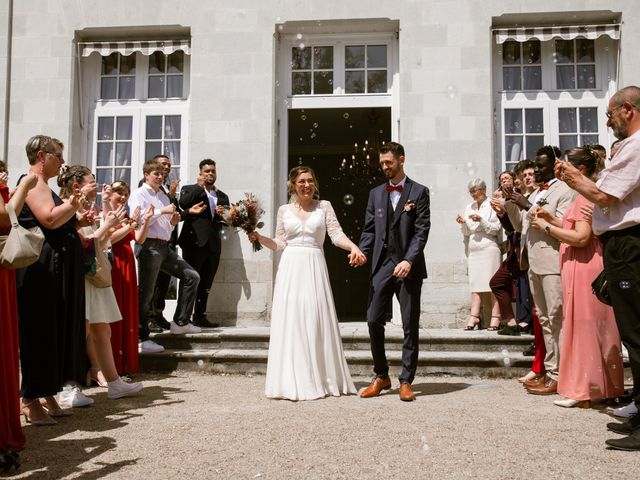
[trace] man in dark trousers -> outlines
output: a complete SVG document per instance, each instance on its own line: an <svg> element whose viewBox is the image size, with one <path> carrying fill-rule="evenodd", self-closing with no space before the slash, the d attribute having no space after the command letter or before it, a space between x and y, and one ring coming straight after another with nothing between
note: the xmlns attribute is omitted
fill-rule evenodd
<svg viewBox="0 0 640 480"><path fill-rule="evenodd" d="M219 265L221 250L221 237L224 223L221 216L222 207L229 206L229 199L227 195L215 187L217 176L215 161L209 159L203 159L199 165L200 172L196 184L184 186L181 190L179 204L184 211L202 202L209 207L197 215L190 215L185 219L179 239L179 244L183 251L183 257L200 275L201 280L198 289L192 321L196 325L202 327L216 327L220 325L208 321L206 314L207 302L211 286Z"/></svg>
<svg viewBox="0 0 640 480"><path fill-rule="evenodd" d="M422 281L427 277L424 252L430 228L430 202L428 188L406 177L403 169L405 154L403 146L395 142L389 142L380 148L380 166L389 181L370 190L364 227L359 246L362 251L371 261L371 288L367 316L374 367L375 377L371 384L361 392L360 397L365 398L378 396L382 390L391 388L384 343L385 339L385 323L393 295L397 296L400 304L404 336L402 359L403 368L399 377L400 385L399 392L401 401L416 400L411 385L417 369L419 338L418 338Z"/></svg>

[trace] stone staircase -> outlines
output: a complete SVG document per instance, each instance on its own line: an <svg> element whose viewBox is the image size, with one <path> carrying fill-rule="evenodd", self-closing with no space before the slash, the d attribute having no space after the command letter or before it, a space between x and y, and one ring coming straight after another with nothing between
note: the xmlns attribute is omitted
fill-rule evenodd
<svg viewBox="0 0 640 480"><path fill-rule="evenodd" d="M205 329L200 334L176 335L165 333L152 334L152 339L165 347L166 351L156 354L140 354L141 370L149 371L195 370L214 373L233 373L264 374L266 370L269 336L269 327L229 327ZM471 331L444 329L421 329L418 375L439 374L448 374L464 376L511 377L526 373L531 366L532 358L523 356L522 352L532 341L532 335L523 335L518 337L500 336L487 330ZM363 322L340 324L343 346L352 375L372 375L372 366L367 325ZM400 371L403 336L401 327L387 323L386 335L387 355L393 375Z"/></svg>

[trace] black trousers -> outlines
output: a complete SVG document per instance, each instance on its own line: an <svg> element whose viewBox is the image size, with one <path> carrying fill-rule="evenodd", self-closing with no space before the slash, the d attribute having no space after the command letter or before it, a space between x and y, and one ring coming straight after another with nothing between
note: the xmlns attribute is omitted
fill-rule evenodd
<svg viewBox="0 0 640 480"><path fill-rule="evenodd" d="M389 306L393 296L396 295L400 304L404 337L402 355L403 368L399 377L400 382L412 382L416 374L419 349L419 332L420 298L422 283L422 279L399 279L392 275L396 264L388 257L372 278L371 290L367 315L373 361L375 374L379 377L387 377L389 369L385 351L385 323Z"/></svg>
<svg viewBox="0 0 640 480"><path fill-rule="evenodd" d="M633 380L633 394L636 405L640 408L640 225L623 230L608 232L600 237L604 245L604 267L608 282L612 305L622 342L628 351Z"/></svg>
<svg viewBox="0 0 640 480"><path fill-rule="evenodd" d="M207 303L211 287L219 265L220 259L220 252L213 251L207 246L204 247L190 248L183 249L183 258L197 271L200 276L200 282L198 288L194 310L193 319L199 319L206 318L206 313Z"/></svg>

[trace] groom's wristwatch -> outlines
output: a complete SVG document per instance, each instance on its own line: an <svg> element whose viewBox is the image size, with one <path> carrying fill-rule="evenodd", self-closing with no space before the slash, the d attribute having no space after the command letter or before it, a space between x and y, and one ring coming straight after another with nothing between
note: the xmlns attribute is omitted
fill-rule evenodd
<svg viewBox="0 0 640 480"><path fill-rule="evenodd" d="M551 233L551 226L549 225L547 225L544 229L546 233L550 235Z"/></svg>

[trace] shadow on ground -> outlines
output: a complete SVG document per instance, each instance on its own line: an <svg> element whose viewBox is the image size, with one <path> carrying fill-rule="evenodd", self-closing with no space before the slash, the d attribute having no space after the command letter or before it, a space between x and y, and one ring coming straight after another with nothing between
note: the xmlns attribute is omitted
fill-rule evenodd
<svg viewBox="0 0 640 480"><path fill-rule="evenodd" d="M30 424L24 425L24 431L27 438L27 444L21 456L22 460L21 469L9 476L13 478L65 478L71 475L84 480L97 479L119 471L124 467L136 464L141 459L132 454L131 458L113 463L95 462L89 472L80 466L116 447L116 441L107 432L126 426L129 420L142 416L147 409L174 404L184 403L182 400L172 400L173 395L189 392L191 390L178 388L168 388L154 385L146 387L137 396L115 400L108 400L106 389L95 389L90 392L90 397L95 401L91 407L73 409L74 415L55 419L59 422L53 426L37 427ZM168 375L145 375L143 380L151 381L171 377ZM77 439L63 437L73 437L74 432L83 432L84 438ZM86 438L87 433L98 434L93 438Z"/></svg>

